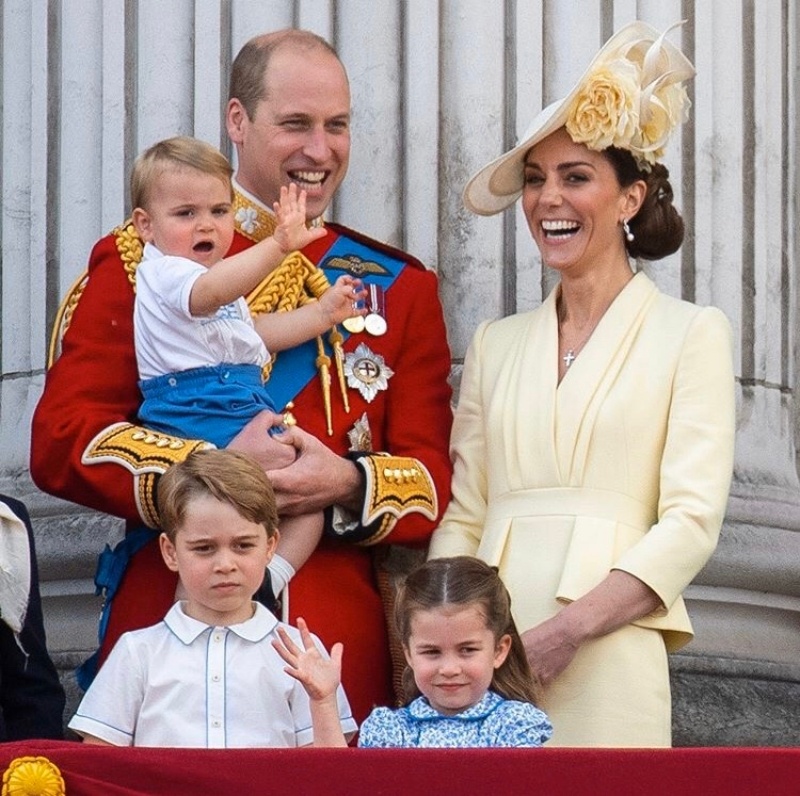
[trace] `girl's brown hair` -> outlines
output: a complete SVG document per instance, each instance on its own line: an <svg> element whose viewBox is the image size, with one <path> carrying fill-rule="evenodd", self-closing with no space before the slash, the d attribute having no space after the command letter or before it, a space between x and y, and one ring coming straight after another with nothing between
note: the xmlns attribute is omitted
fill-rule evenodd
<svg viewBox="0 0 800 796"><path fill-rule="evenodd" d="M464 556L430 560L410 573L398 589L394 614L396 627L403 645L407 650L411 633L411 623L415 613L445 606L465 606L477 604L496 643L507 633L511 639L510 651L502 665L495 669L490 688L504 698L537 704L541 689L531 672L523 645L512 616L510 596L496 569L476 558ZM420 695L411 668L407 667L402 677L406 705Z"/></svg>

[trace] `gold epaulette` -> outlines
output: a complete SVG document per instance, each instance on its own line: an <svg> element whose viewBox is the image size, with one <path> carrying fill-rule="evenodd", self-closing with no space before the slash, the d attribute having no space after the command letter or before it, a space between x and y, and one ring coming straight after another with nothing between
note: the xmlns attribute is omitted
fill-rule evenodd
<svg viewBox="0 0 800 796"><path fill-rule="evenodd" d="M136 283L136 269L141 262L143 255L144 244L130 218L114 229L115 244L128 279L135 291Z"/></svg>
<svg viewBox="0 0 800 796"><path fill-rule="evenodd" d="M120 465L133 474L135 481L135 494L138 510L144 522L151 527L158 527L158 517L155 500L155 490L156 476L164 473L169 466L184 460L195 450L214 448L214 444L201 440L188 440L153 431L128 423L121 422L106 427L89 442L81 458L82 464L112 463Z"/></svg>
<svg viewBox="0 0 800 796"><path fill-rule="evenodd" d="M319 298L330 286L325 273L298 250L289 254L246 298L251 314L255 316L265 313L291 311ZM344 372L343 336L334 325L327 340L333 352L333 360L326 354L322 336L316 339L318 354L316 361L322 389L328 435L332 435L331 385L332 377L330 371L332 362L336 369L337 379L345 410L349 411ZM264 380L268 378L275 360L275 354L263 370Z"/></svg>
<svg viewBox="0 0 800 796"><path fill-rule="evenodd" d="M88 270L84 270L69 288L59 307L54 320L49 343L47 361L47 368L50 368L60 355L62 340L70 325L74 311L85 289L89 278ZM113 230L115 244L128 279L135 291L135 275L136 269L142 258L143 252L143 244L136 231L133 222L129 219Z"/></svg>
<svg viewBox="0 0 800 796"><path fill-rule="evenodd" d="M436 520L438 513L438 502L435 486L427 468L418 459L382 454L371 454L358 458L357 462L364 470L366 477L366 489L365 502L361 519L362 525L368 526L380 519L380 523L375 532L360 544L370 545L377 543L390 533L397 520L411 513L419 513L432 521Z"/></svg>

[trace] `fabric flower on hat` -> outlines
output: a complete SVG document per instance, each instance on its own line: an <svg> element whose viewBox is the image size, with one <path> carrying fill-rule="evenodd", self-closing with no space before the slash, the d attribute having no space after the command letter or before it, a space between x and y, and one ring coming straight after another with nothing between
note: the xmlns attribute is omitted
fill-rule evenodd
<svg viewBox="0 0 800 796"><path fill-rule="evenodd" d="M633 137L630 148L637 158L651 164L663 157L665 145L673 130L680 124L688 119L688 114L691 104L684 86L679 83L671 83L652 91L648 91L643 98L638 134Z"/></svg>
<svg viewBox="0 0 800 796"><path fill-rule="evenodd" d="M690 102L681 80L687 74L670 68L663 47L665 32L647 47L641 42L633 42L631 46L615 53L615 57L600 60L584 80L569 108L566 127L572 139L598 151L613 146L631 151L640 168L647 169L663 156L665 144L675 128L688 118Z"/></svg>
<svg viewBox="0 0 800 796"><path fill-rule="evenodd" d="M599 152L613 146L630 152L640 170L647 171L663 156L665 144L678 125L687 119L690 105L683 83L695 75L694 67L682 51L667 39L669 32L683 23L679 22L660 33L642 21L636 20L623 27L604 44L582 76L568 93L542 109L512 149L479 169L469 180L464 190L464 201L467 208L481 215L492 215L508 207L521 195L524 185L524 167L526 152L563 126L573 140Z"/></svg>
<svg viewBox="0 0 800 796"><path fill-rule="evenodd" d="M602 150L612 146L628 148L638 131L640 95L640 70L635 64L625 59L618 59L599 65L588 77L569 109L566 128L573 141L585 144L591 149Z"/></svg>

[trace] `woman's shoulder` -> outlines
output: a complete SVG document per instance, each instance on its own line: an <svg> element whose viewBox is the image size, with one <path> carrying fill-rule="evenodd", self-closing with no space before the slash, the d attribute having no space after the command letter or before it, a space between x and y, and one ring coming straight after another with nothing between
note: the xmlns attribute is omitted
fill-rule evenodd
<svg viewBox="0 0 800 796"><path fill-rule="evenodd" d="M505 340L519 340L532 326L545 321L547 314L546 305L542 305L534 309L498 318L485 320L480 323L475 333L475 340L494 342Z"/></svg>
<svg viewBox="0 0 800 796"><path fill-rule="evenodd" d="M652 326L665 327L676 338L691 331L693 334L699 330L707 331L729 337L731 333L731 324L724 312L718 307L711 305L704 305L673 296L657 290L654 300L648 312L648 321Z"/></svg>
<svg viewBox="0 0 800 796"><path fill-rule="evenodd" d="M719 308L712 305L705 305L698 303L666 293L657 288L653 310L667 316L671 316L675 319L681 319L690 324L697 318L701 317L711 323L729 323L726 314Z"/></svg>

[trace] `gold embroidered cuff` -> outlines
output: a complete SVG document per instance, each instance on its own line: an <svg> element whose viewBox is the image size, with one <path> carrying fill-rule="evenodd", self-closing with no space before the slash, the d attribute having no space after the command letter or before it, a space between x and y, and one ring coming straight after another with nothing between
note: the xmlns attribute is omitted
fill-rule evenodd
<svg viewBox="0 0 800 796"><path fill-rule="evenodd" d="M364 470L366 481L366 495L361 520L363 526L368 526L380 519L374 532L360 543L369 545L377 543L390 533L396 521L410 513L419 513L433 521L437 518L438 510L437 493L429 472L419 460L413 458L375 454L357 458L357 464Z"/></svg>
<svg viewBox="0 0 800 796"><path fill-rule="evenodd" d="M157 528L159 524L156 506L155 492L157 477L171 465L185 460L192 451L216 447L211 443L200 440L188 440L153 431L128 423L116 423L104 429L89 442L81 458L82 464L111 463L118 464L133 474L136 505L143 520L148 526Z"/></svg>

